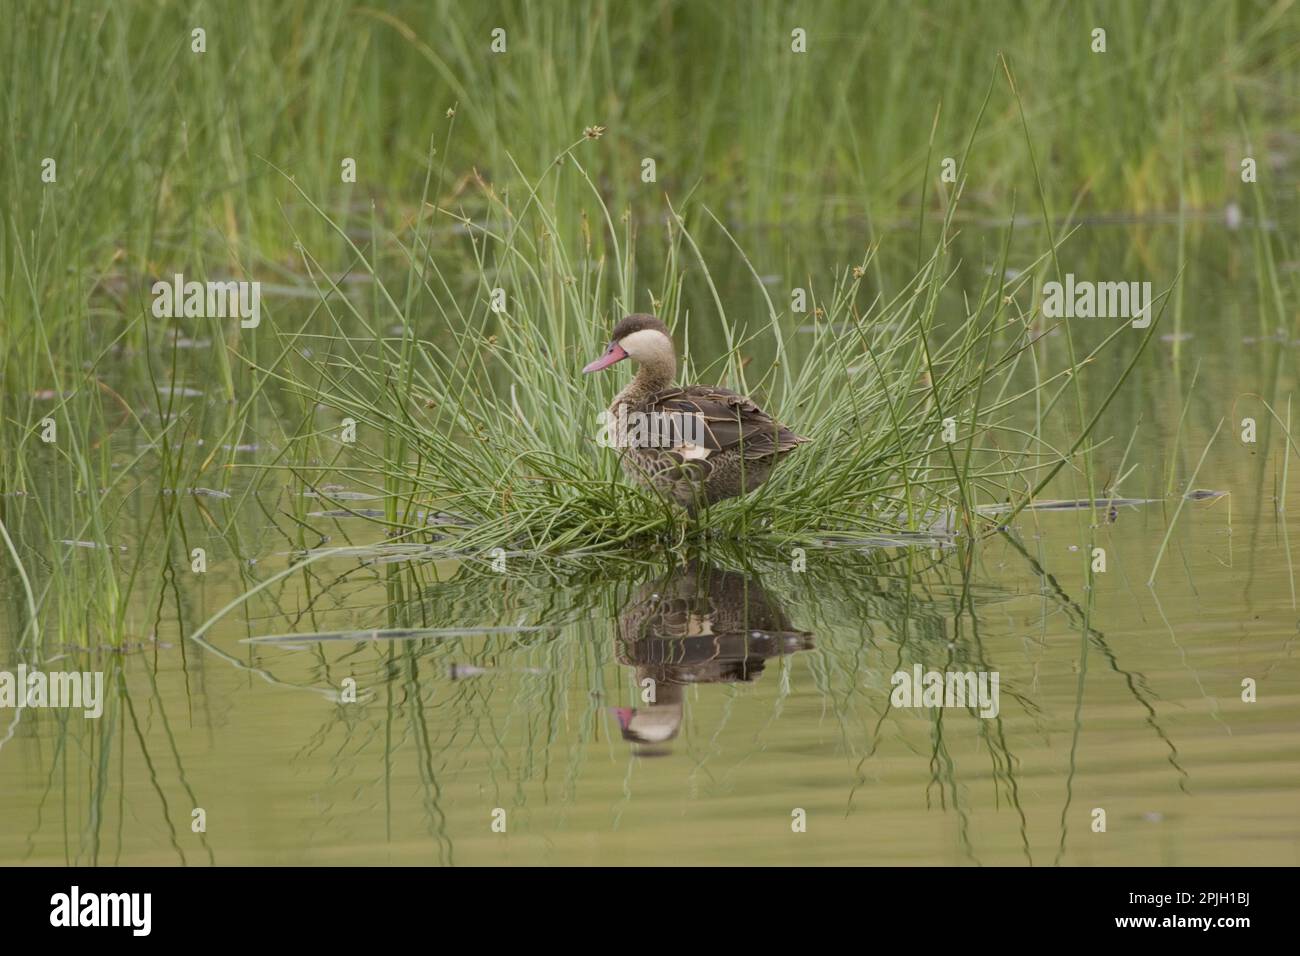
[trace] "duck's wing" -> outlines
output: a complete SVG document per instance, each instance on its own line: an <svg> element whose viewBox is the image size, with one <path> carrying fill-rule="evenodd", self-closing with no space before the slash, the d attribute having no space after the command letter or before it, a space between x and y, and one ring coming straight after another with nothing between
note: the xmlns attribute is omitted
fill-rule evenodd
<svg viewBox="0 0 1300 956"><path fill-rule="evenodd" d="M647 403L647 409L669 414L676 445L699 445L704 453L733 450L742 451L745 459L755 459L785 452L810 439L798 435L764 412L749 398L722 387L693 385L673 388L654 394Z"/></svg>

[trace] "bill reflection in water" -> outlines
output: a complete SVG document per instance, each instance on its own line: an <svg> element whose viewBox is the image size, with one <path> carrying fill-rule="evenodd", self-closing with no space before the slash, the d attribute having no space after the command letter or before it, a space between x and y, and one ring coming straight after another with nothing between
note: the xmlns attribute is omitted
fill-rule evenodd
<svg viewBox="0 0 1300 956"><path fill-rule="evenodd" d="M618 620L617 659L634 670L639 707L614 709L624 738L637 746L637 753L648 756L668 754L682 722L684 689L691 684L753 682L762 675L767 660L813 648L813 633L793 628L777 600L764 589L758 578L692 560L665 579L643 585L625 607Z"/></svg>

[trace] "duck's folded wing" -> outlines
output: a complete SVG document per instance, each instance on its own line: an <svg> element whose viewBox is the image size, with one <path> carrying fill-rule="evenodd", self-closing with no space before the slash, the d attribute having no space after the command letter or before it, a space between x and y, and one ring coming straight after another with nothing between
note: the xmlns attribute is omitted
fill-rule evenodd
<svg viewBox="0 0 1300 956"><path fill-rule="evenodd" d="M759 458L786 451L809 439L799 436L764 412L748 398L725 388L706 386L687 386L663 391L651 397L647 407L657 412L666 413L674 436L674 445L701 445L706 451L741 450L745 458Z"/></svg>

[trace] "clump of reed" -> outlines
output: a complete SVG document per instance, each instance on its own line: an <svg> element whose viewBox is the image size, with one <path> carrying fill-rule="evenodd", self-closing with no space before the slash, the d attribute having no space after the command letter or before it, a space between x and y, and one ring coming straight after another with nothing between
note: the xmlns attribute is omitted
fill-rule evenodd
<svg viewBox="0 0 1300 956"><path fill-rule="evenodd" d="M381 273L379 248L363 249L335 227L350 248L350 268L370 274L376 292L372 311L340 292L332 269L306 255L330 329L302 335L283 329L285 363L262 370L305 398L357 423L358 441L337 464L341 472L389 499L383 523L414 536L453 529L456 550L608 551L652 541L671 545L702 533L828 545L867 535L975 531L979 503L1025 500L1081 449L1102 408L1087 417L1077 391L1078 371L1125 330L1115 330L1092 353L1055 356L1036 353L1032 280L1051 264L1050 249L1014 280L1007 280L1006 250L962 315L940 316L940 295L955 268L947 245L960 190L953 190L939 239L910 280L895 289L868 287L873 248L829 273L824 289L807 279L806 314L791 316L787 300L775 301L737 245L767 305L766 315L735 317L719 295L696 235L712 230L712 240L735 244L723 223L702 205L679 210L668 201L653 228L663 241L662 270L652 287L642 290L637 267L642 224L609 208L580 161L586 145L579 138L533 183L517 169L508 183L479 183L485 214L477 219L435 208L404 233L390 234L408 267L394 278ZM602 350L612 323L630 311L654 311L668 323L686 350L680 380L722 383L751 396L814 442L793 453L759 492L711 508L697 520L620 478L616 452L598 444L599 416L612 395L611 376L585 377L577 370ZM430 244L435 222L448 215L459 223L474 269L449 276ZM1079 414L1063 445L1050 444L1042 425L1059 401ZM562 213L553 200L566 176L588 185L589 201ZM711 289L713 311L688 313L682 291L688 276ZM810 336L796 353L788 344L793 317ZM583 240L573 249L563 238L574 231L566 216L578 216ZM721 343L716 353L691 346L700 341ZM749 361L762 348L772 361Z"/></svg>

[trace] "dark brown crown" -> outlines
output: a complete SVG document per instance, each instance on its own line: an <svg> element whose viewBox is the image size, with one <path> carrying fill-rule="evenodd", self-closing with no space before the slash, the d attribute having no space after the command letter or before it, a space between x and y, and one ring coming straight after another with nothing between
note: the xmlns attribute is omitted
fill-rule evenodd
<svg viewBox="0 0 1300 956"><path fill-rule="evenodd" d="M627 316L616 325L611 336L611 341L618 341L627 336L636 332L647 330L654 330L669 336L669 331L666 325L658 318L649 314L633 314Z"/></svg>

